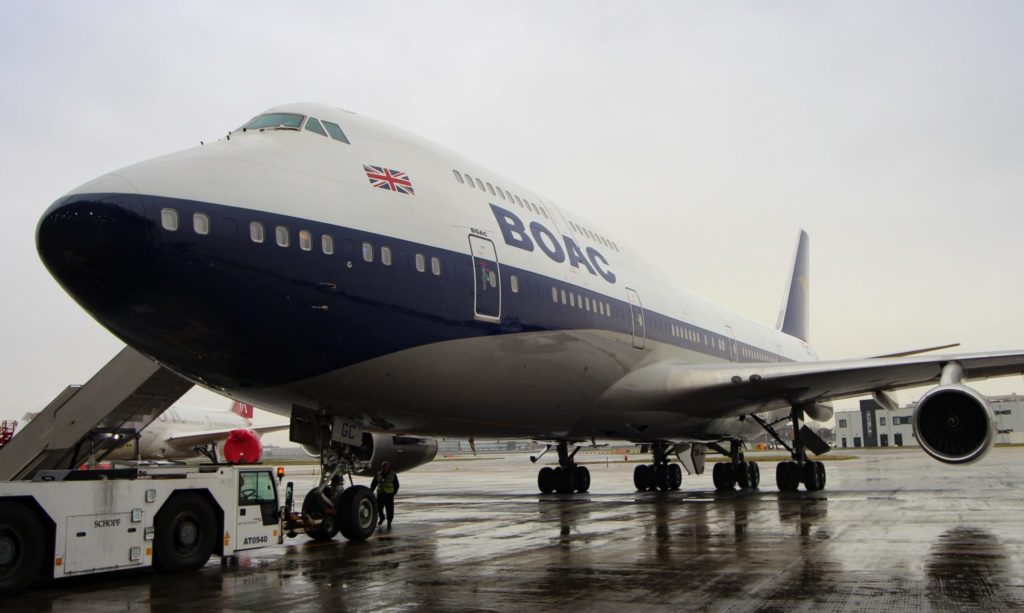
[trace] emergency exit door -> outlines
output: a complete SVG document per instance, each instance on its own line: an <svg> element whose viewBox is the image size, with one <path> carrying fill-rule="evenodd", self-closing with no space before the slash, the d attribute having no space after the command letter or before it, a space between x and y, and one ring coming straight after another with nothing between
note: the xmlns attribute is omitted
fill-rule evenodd
<svg viewBox="0 0 1024 613"><path fill-rule="evenodd" d="M630 307L632 322L632 331L633 347L640 349L645 348L645 340L646 336L645 325L645 317L643 309L638 293L634 290L626 288L626 292Z"/></svg>
<svg viewBox="0 0 1024 613"><path fill-rule="evenodd" d="M473 261L474 297L474 313L476 319L488 321L499 321L501 305L501 286L500 271L497 259L495 247L492 241L475 235L469 235L469 242Z"/></svg>

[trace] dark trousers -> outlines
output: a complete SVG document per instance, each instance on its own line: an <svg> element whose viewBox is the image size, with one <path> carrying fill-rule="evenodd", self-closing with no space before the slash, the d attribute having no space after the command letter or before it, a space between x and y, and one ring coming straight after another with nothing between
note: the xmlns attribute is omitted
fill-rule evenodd
<svg viewBox="0 0 1024 613"><path fill-rule="evenodd" d="M384 494L382 493L377 495L377 500L379 509L379 517L384 518L386 512L386 518L389 523L391 523L394 517L394 494Z"/></svg>

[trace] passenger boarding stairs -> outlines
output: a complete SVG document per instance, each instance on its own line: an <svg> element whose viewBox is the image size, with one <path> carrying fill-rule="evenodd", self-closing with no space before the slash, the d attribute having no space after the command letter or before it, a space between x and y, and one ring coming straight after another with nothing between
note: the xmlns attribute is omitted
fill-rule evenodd
<svg viewBox="0 0 1024 613"><path fill-rule="evenodd" d="M74 468L91 456L97 459L125 442L104 433L140 431L174 403L193 386L191 382L168 370L129 347L125 347L84 385L68 386L42 411L20 429L7 444L0 447L0 481L29 479L40 470Z"/></svg>

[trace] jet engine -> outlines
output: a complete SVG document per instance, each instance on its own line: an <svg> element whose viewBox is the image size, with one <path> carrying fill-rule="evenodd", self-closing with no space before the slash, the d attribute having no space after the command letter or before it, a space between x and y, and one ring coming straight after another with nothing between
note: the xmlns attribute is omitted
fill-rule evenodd
<svg viewBox="0 0 1024 613"><path fill-rule="evenodd" d="M400 473L430 462L435 458L438 448L436 439L386 434L363 433L363 446L356 448L350 447L356 456L358 469L354 473L359 476L375 476L384 461L389 461L393 470ZM301 445L304 452L313 457L320 457L320 451L315 445Z"/></svg>
<svg viewBox="0 0 1024 613"><path fill-rule="evenodd" d="M251 431L244 429L235 429L230 432L223 446L223 454L226 461L232 464L251 464L260 462L263 449L259 438Z"/></svg>
<svg viewBox="0 0 1024 613"><path fill-rule="evenodd" d="M913 427L919 444L930 456L945 463L962 464L974 462L983 457L993 445L995 434L995 419L991 408L985 398L976 391L963 385L954 384L935 387L922 396L913 414Z"/></svg>

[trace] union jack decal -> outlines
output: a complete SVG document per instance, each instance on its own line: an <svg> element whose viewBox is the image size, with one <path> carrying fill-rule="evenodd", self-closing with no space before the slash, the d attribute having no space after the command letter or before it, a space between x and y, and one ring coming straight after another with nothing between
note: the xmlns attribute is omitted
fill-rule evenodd
<svg viewBox="0 0 1024 613"><path fill-rule="evenodd" d="M406 173L398 170L385 168L380 166L373 166L363 164L364 169L372 187L384 189L408 195L415 195L411 181Z"/></svg>

